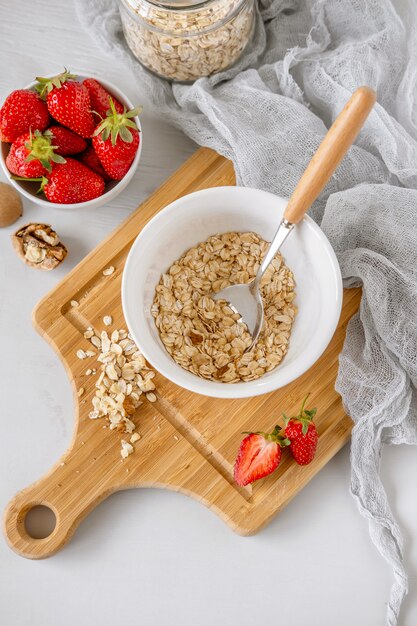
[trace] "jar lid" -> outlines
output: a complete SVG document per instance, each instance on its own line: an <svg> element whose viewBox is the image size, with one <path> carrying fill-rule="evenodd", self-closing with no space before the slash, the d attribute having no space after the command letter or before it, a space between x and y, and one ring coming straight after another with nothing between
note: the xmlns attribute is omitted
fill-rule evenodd
<svg viewBox="0 0 417 626"><path fill-rule="evenodd" d="M151 4L158 7L170 10L193 9L203 5L207 4L212 0L146 0ZM126 0L124 1L134 9L137 8L138 0Z"/></svg>

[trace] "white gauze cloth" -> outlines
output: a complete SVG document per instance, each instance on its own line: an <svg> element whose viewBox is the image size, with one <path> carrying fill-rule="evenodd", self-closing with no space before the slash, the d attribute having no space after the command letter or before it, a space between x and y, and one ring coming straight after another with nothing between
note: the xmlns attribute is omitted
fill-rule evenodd
<svg viewBox="0 0 417 626"><path fill-rule="evenodd" d="M355 422L351 447L351 490L361 513L368 519L371 538L393 570L394 580L387 608L387 625L395 625L408 582L403 563L402 539L378 473L383 444L417 443L416 385L417 381L417 53L417 5L414 0L401 0L402 19L388 0L261 0L258 6L254 37L241 60L230 70L190 85L170 84L152 75L137 62L125 44L116 0L75 0L80 20L103 51L123 60L135 76L141 98L201 145L211 147L234 162L238 184L264 189L288 198L326 131L354 90L362 84L376 89L378 101L361 134L310 212L326 233L338 256L346 287L362 286L363 294L359 313L350 321L336 385L346 410Z"/></svg>

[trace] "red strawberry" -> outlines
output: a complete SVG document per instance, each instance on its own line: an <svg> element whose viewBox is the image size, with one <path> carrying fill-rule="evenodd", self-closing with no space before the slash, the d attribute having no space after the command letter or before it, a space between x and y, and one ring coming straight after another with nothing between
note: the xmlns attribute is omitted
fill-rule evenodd
<svg viewBox="0 0 417 626"><path fill-rule="evenodd" d="M124 112L124 106L113 96L95 79L91 78L88 78L83 81L83 85L85 85L89 92L93 114L96 113L95 117L97 122L99 122L107 116L107 113L110 109L110 98L113 100L116 111L121 114Z"/></svg>
<svg viewBox="0 0 417 626"><path fill-rule="evenodd" d="M51 172L40 178L25 179L42 182L39 191L43 191L49 201L61 204L66 204L86 202L102 195L104 191L104 182L102 178L78 161L69 157L65 163L56 165Z"/></svg>
<svg viewBox="0 0 417 626"><path fill-rule="evenodd" d="M271 474L279 465L281 458L281 448L289 445L290 441L280 435L281 426L276 426L272 433L268 434L262 432L250 433L245 437L241 443L234 467L234 477L237 484L243 486Z"/></svg>
<svg viewBox="0 0 417 626"><path fill-rule="evenodd" d="M55 150L56 154L64 156L69 155L76 154L83 151L87 146L87 142L81 137L65 127L57 126L50 126L44 134L48 134L51 138L56 147Z"/></svg>
<svg viewBox="0 0 417 626"><path fill-rule="evenodd" d="M71 74L65 70L63 73L52 78L47 78L37 77L38 85L36 87L42 97L46 96L47 106L50 113L59 123L69 128L82 137L86 138L91 137L95 128L95 124L93 116L91 112L91 103L88 89L83 84L72 80L77 77Z"/></svg>
<svg viewBox="0 0 417 626"><path fill-rule="evenodd" d="M106 181L111 180L104 169L92 145L89 145L83 153L79 155L79 159L82 163L88 167L94 172L102 177Z"/></svg>
<svg viewBox="0 0 417 626"><path fill-rule="evenodd" d="M93 147L107 173L112 179L119 180L123 178L129 169L137 151L140 142L139 133L135 122L131 119L139 114L141 109L137 108L121 114L117 113L113 100L110 100L111 110L107 117L102 121L94 132L93 141Z"/></svg>
<svg viewBox="0 0 417 626"><path fill-rule="evenodd" d="M11 173L18 176L28 178L37 177L45 175L47 171L51 171L54 163L66 163L62 156L57 155L54 150L55 146L51 145L51 140L47 133L43 134L37 129L32 135L32 132L24 134L17 138L12 144L8 155L6 159L6 165Z"/></svg>
<svg viewBox="0 0 417 626"><path fill-rule="evenodd" d="M299 465L307 465L313 460L317 448L318 440L318 435L315 424L312 421L316 413L317 409L315 408L308 410L304 408L308 396L307 395L302 404L300 412L297 417L291 418L284 416L286 425L285 432L286 437L291 441L290 449L295 460Z"/></svg>
<svg viewBox="0 0 417 626"><path fill-rule="evenodd" d="M13 142L22 134L37 130L43 131L48 126L50 118L47 107L38 94L33 91L23 89L14 91L7 97L0 111L0 140L6 142Z"/></svg>

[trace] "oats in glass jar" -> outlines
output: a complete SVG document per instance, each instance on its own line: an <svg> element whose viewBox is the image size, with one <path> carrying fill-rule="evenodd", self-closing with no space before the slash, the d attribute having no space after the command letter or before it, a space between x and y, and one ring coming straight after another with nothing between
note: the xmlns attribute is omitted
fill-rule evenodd
<svg viewBox="0 0 417 626"><path fill-rule="evenodd" d="M174 81L189 82L203 76L208 76L223 70L234 64L241 55L252 34L254 22L254 0L208 0L201 2L194 0L173 0L156 3L146 0L119 0L123 28L127 43L138 60L154 73Z"/></svg>

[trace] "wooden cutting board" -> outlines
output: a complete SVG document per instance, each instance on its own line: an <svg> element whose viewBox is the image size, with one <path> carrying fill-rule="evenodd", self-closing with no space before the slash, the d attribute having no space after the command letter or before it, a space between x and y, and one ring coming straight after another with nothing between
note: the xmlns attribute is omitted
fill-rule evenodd
<svg viewBox="0 0 417 626"><path fill-rule="evenodd" d="M48 557L64 546L84 517L99 503L114 491L136 487L158 487L172 489L193 496L215 512L234 530L243 535L255 534L272 519L349 440L352 422L344 413L340 397L334 389L339 354L344 340L347 322L358 309L360 290L345 290L341 319L332 341L320 360L298 380L282 389L257 398L238 400L213 399L197 395L176 386L158 374L155 379L158 399L155 403L145 401L134 417L142 438L135 446L135 452L123 461L120 456L120 433L103 428L104 421L88 419L96 376L85 376L86 368L95 366L94 357L88 361L76 358L77 349L92 347L82 334L88 325L100 332L103 328L102 316L113 315L114 328L125 328L120 295L123 266L132 242L143 227L159 210L182 195L204 188L236 184L232 164L211 150L200 149L111 235L93 251L52 291L35 308L33 318L34 326L54 348L66 367L74 392L75 422L73 439L68 450L43 478L17 494L9 504L5 513L5 533L10 546L22 556L35 559ZM318 408L316 423L320 436L317 454L310 466L299 467L287 452L275 474L244 488L237 487L233 479L233 464L244 430L272 430L284 410L290 415L298 409L302 399L310 391L312 405ZM45 505L55 512L56 526L51 535L42 539L33 539L25 529L25 515L35 505ZM103 270L112 264L117 270L110 276L103 276ZM76 394L81 386L86 390L81 398ZM72 299L80 303L76 309L70 305Z"/></svg>

